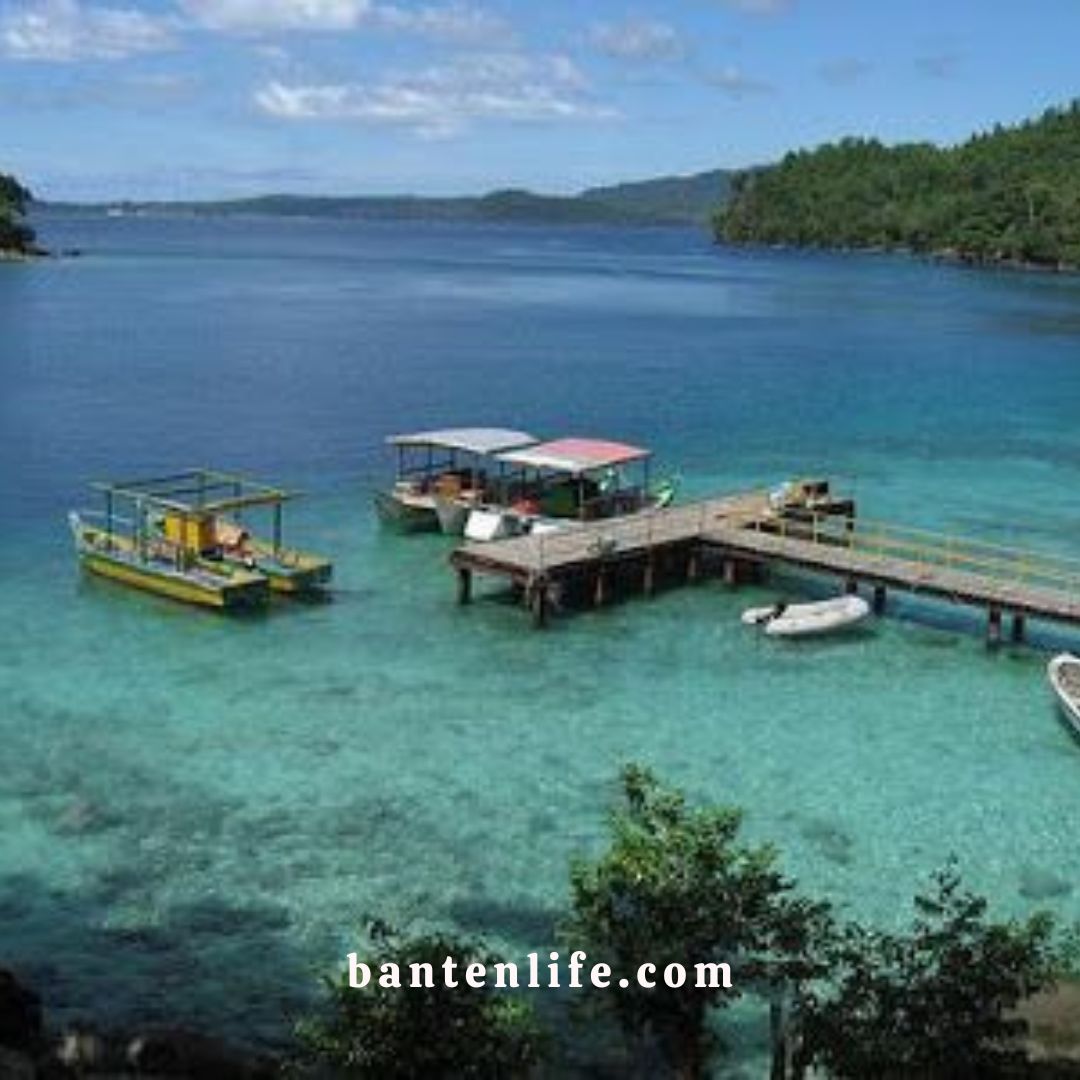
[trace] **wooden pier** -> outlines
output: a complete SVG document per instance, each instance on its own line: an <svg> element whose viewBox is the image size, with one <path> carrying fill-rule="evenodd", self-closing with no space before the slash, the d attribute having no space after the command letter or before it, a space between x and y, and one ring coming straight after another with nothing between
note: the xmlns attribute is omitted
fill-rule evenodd
<svg viewBox="0 0 1080 1080"><path fill-rule="evenodd" d="M775 565L837 577L850 592L864 586L872 589L875 610L884 611L888 590L894 589L985 609L989 640L1000 641L1006 615L1010 616L1013 640L1022 640L1028 617L1080 625L1080 560L1017 549L855 518L853 503L838 503L820 512L803 508L775 510L765 492L749 492L691 503L627 517L582 524L562 532L483 543L464 543L450 557L457 574L459 602L470 602L473 574L501 577L519 589L536 625L542 626L569 587L583 588L596 606L606 603L617 581L633 581L648 596L660 580L692 582L708 568L730 584L753 578Z"/></svg>

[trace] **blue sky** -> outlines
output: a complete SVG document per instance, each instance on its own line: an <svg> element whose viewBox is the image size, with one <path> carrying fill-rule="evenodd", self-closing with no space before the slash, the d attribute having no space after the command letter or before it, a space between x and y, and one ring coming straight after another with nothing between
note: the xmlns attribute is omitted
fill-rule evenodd
<svg viewBox="0 0 1080 1080"><path fill-rule="evenodd" d="M880 3L873 0L577 0L99 0L0 0L0 171L14 171L43 198L206 197L276 191L343 193L469 193L508 185L563 192L617 180L766 162L789 150L852 134L952 142L998 121L1012 122L1079 95L1080 0L951 0Z"/></svg>

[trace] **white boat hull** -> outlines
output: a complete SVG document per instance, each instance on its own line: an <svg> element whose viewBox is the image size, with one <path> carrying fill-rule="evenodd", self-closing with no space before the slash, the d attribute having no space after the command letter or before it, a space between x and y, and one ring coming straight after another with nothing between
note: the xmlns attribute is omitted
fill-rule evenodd
<svg viewBox="0 0 1080 1080"><path fill-rule="evenodd" d="M519 535L523 532L519 515L496 509L474 509L469 513L464 532L465 538L472 541L487 542Z"/></svg>
<svg viewBox="0 0 1080 1080"><path fill-rule="evenodd" d="M462 499L449 499L437 496L435 500L435 507L441 531L447 535L460 536L464 534L471 510L470 504Z"/></svg>
<svg viewBox="0 0 1080 1080"><path fill-rule="evenodd" d="M487 509L473 509L468 515L464 530L465 539L478 542L486 542L522 536L546 535L577 527L578 523L569 519L560 519L520 514L511 510Z"/></svg>
<svg viewBox="0 0 1080 1080"><path fill-rule="evenodd" d="M1076 735L1080 738L1080 658L1068 653L1056 655L1049 663L1047 670L1048 679L1061 707L1062 713Z"/></svg>
<svg viewBox="0 0 1080 1080"><path fill-rule="evenodd" d="M755 625L763 627L766 634L774 637L797 637L818 635L838 631L859 623L870 614L870 607L866 600L858 596L850 595L819 602L748 609L742 614L742 622L746 625Z"/></svg>

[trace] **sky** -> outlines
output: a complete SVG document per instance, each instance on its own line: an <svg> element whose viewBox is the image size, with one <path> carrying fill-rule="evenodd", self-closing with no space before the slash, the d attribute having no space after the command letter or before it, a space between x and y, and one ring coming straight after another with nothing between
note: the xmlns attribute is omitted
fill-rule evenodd
<svg viewBox="0 0 1080 1080"><path fill-rule="evenodd" d="M87 200L227 197L272 192L343 194L464 194L511 186L561 193L622 180L766 163L789 151L850 135L954 143L997 122L1012 123L1080 95L1080 0L679 0L148 0L0 0L0 171L13 172L41 198Z"/></svg>

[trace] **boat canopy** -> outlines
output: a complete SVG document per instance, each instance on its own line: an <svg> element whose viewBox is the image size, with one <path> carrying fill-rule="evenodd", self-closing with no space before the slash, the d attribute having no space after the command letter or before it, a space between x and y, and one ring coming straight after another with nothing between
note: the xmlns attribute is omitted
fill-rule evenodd
<svg viewBox="0 0 1080 1080"><path fill-rule="evenodd" d="M564 438L521 449L514 450L497 455L499 461L526 468L549 469L577 476L596 470L614 467L649 458L651 451L621 443L603 440L578 438Z"/></svg>
<svg viewBox="0 0 1080 1080"><path fill-rule="evenodd" d="M167 475L116 482L100 482L90 485L107 496L141 502L183 515L194 516L213 515L237 511L250 507L279 506L293 497L295 493L254 481L240 475L200 468Z"/></svg>
<svg viewBox="0 0 1080 1080"><path fill-rule="evenodd" d="M419 448L430 447L480 455L487 455L531 445L537 442L535 437L525 432L498 428L459 428L427 431L411 434L401 434L388 437L388 443L400 448Z"/></svg>

